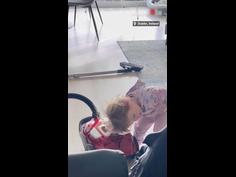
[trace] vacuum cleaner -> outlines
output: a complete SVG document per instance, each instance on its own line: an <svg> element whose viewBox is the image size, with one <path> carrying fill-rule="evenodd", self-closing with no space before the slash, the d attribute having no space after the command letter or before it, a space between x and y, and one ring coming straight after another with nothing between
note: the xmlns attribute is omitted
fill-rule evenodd
<svg viewBox="0 0 236 177"><path fill-rule="evenodd" d="M114 73L118 74L125 73L136 72L140 72L143 68L143 66L136 64L126 62L122 62L120 63L121 69L109 71L93 72L89 73L73 74L68 75L68 78L69 80L82 78L87 77L95 76L99 75L114 74Z"/></svg>

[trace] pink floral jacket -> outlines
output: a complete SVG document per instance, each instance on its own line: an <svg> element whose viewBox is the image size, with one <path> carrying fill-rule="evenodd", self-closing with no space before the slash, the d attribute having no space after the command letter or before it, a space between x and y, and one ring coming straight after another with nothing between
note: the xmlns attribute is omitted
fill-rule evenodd
<svg viewBox="0 0 236 177"><path fill-rule="evenodd" d="M141 144L148 129L153 125L154 125L153 130L155 132L159 131L166 127L167 125L167 92L165 88L157 87L146 87L144 82L140 80L138 80L134 86L127 92L126 96L132 97L137 103L141 108L142 112L141 117L135 122L134 127L134 135L136 138L139 144Z"/></svg>

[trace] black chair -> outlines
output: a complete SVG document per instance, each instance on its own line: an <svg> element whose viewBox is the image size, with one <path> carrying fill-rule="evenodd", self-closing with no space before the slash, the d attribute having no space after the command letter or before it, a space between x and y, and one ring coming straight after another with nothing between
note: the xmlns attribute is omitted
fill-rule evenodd
<svg viewBox="0 0 236 177"><path fill-rule="evenodd" d="M68 0L68 16L69 14L69 8L72 6L74 6L74 25L75 27L76 20L77 6L84 8L88 8L89 14L91 18L92 15L92 18L96 34L98 40L99 40L98 31L97 33L97 28L95 20L92 9L92 7L91 7L93 2L95 2L96 7L98 11L100 19L103 25L103 22L97 2L96 0Z"/></svg>
<svg viewBox="0 0 236 177"><path fill-rule="evenodd" d="M124 155L121 151L117 150L112 150L104 149L102 150L96 150L86 151L82 153L68 156L68 177L128 177L128 168L127 161Z"/></svg>
<svg viewBox="0 0 236 177"><path fill-rule="evenodd" d="M150 134L145 138L144 143L151 147L151 152L149 156L147 161L143 163L145 163L142 168L142 173L140 177L167 177L167 129L166 127L163 131L156 133Z"/></svg>

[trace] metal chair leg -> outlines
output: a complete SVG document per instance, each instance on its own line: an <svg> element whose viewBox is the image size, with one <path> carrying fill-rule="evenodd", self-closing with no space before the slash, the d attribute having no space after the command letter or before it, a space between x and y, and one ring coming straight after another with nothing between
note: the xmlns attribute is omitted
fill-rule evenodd
<svg viewBox="0 0 236 177"><path fill-rule="evenodd" d="M91 14L90 10L88 10L90 18L91 18Z"/></svg>
<svg viewBox="0 0 236 177"><path fill-rule="evenodd" d="M94 26L96 33L96 35L99 42L99 39L97 29L96 24L93 13L91 5L88 7L92 17Z"/></svg>
<svg viewBox="0 0 236 177"><path fill-rule="evenodd" d="M95 2L99 15L100 19L103 25L103 22L100 12L99 8L97 4L97 1L95 0Z"/></svg>
<svg viewBox="0 0 236 177"><path fill-rule="evenodd" d="M74 25L75 27L76 20L76 16L77 6L75 4L74 15Z"/></svg>

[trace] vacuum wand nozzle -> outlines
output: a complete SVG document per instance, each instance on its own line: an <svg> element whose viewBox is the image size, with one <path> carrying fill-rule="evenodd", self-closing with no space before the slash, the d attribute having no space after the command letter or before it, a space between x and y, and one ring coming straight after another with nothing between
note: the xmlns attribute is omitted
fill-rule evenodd
<svg viewBox="0 0 236 177"><path fill-rule="evenodd" d="M143 66L136 64L125 62L121 62L120 65L124 70L128 70L136 72L140 72L143 68Z"/></svg>

